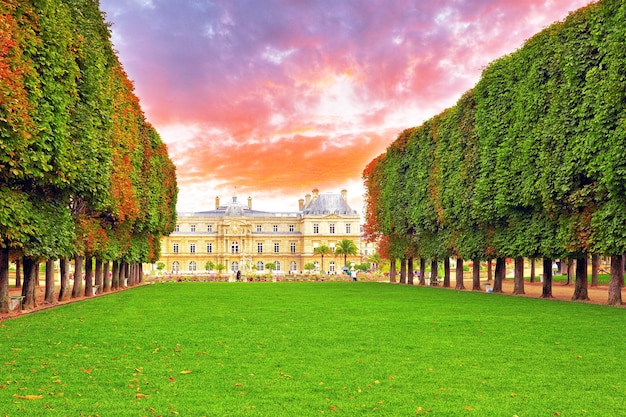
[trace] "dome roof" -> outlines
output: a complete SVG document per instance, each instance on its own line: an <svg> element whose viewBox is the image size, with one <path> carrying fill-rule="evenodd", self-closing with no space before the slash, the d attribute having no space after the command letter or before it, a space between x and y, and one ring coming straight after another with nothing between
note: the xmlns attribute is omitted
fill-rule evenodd
<svg viewBox="0 0 626 417"><path fill-rule="evenodd" d="M307 205L303 208L302 213L305 214L327 214L350 215L358 214L357 212L350 207L344 197L339 194L320 194Z"/></svg>

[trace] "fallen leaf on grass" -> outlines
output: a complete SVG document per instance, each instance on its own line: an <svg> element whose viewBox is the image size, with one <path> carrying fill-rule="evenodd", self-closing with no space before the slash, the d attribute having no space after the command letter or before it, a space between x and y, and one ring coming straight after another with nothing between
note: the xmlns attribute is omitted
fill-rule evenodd
<svg viewBox="0 0 626 417"><path fill-rule="evenodd" d="M38 400L43 398L43 395L23 395L25 396L14 394L14 397L18 399L33 400Z"/></svg>
<svg viewBox="0 0 626 417"><path fill-rule="evenodd" d="M141 393L137 393L136 396L137 399L141 399L149 397L145 394Z"/></svg>
<svg viewBox="0 0 626 417"><path fill-rule="evenodd" d="M192 373L192 370L184 370L179 373L181 374L188 374Z"/></svg>

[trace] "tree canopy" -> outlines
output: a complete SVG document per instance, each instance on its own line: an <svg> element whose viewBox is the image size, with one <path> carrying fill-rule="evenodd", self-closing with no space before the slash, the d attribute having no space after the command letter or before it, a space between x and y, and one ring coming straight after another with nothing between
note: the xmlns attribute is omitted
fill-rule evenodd
<svg viewBox="0 0 626 417"><path fill-rule="evenodd" d="M457 256L463 259L489 259L499 257L575 257L591 253L614 255L626 253L626 64L626 6L619 0L604 0L584 7L532 37L517 51L496 60L485 69L477 85L461 97L455 105L418 126L403 131L383 154L374 159L363 171L366 194L366 237L382 241L382 255L404 259L413 252L423 257Z"/></svg>
<svg viewBox="0 0 626 417"><path fill-rule="evenodd" d="M103 259L119 259L131 262L154 261L159 257L159 236L172 232L176 219L175 207L177 195L175 168L156 130L147 122L133 88L112 46L109 28L96 0L57 0L35 1L5 0L0 5L0 247L15 256L28 256L37 261L81 254L99 255Z"/></svg>

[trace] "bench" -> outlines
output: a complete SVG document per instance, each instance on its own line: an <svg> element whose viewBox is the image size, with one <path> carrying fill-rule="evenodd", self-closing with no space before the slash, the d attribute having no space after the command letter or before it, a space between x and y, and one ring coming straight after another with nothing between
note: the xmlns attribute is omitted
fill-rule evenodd
<svg viewBox="0 0 626 417"><path fill-rule="evenodd" d="M19 305L20 311L21 309L22 302L25 297L23 296L10 296L10 305L9 307L11 311L15 310Z"/></svg>

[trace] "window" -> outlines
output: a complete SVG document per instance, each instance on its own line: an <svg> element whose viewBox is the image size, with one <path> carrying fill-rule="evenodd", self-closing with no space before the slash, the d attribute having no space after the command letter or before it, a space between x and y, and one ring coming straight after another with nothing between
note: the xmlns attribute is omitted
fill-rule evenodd
<svg viewBox="0 0 626 417"><path fill-rule="evenodd" d="M177 224L174 229L175 232L179 232L180 230L180 226Z"/></svg>
<svg viewBox="0 0 626 417"><path fill-rule="evenodd" d="M280 245L277 241L275 244L274 242L274 253L279 253L280 249Z"/></svg>
<svg viewBox="0 0 626 417"><path fill-rule="evenodd" d="M291 224L289 226L289 232L294 232L295 230L295 225Z"/></svg>
<svg viewBox="0 0 626 417"><path fill-rule="evenodd" d="M330 266L329 268L331 269L329 269L331 273L335 272L335 262L333 261L330 262Z"/></svg>
<svg viewBox="0 0 626 417"><path fill-rule="evenodd" d="M190 227L190 232L196 232L196 225L194 224L193 223Z"/></svg>
<svg viewBox="0 0 626 417"><path fill-rule="evenodd" d="M259 242L258 244L257 242L257 251L258 253L262 253L263 251L263 243Z"/></svg>
<svg viewBox="0 0 626 417"><path fill-rule="evenodd" d="M275 261L275 271L280 271L281 269L281 265L279 261Z"/></svg>
<svg viewBox="0 0 626 417"><path fill-rule="evenodd" d="M239 269L239 263L237 261L233 261L231 265L231 271L233 272L237 272Z"/></svg>
<svg viewBox="0 0 626 417"><path fill-rule="evenodd" d="M329 232L330 234L334 234L335 232L335 224L329 224Z"/></svg>
<svg viewBox="0 0 626 417"><path fill-rule="evenodd" d="M231 245L231 253L235 254L238 253L239 253L239 247L238 242L234 241Z"/></svg>
<svg viewBox="0 0 626 417"><path fill-rule="evenodd" d="M319 261L314 261L314 266L316 271L319 271L320 267L320 265Z"/></svg>
<svg viewBox="0 0 626 417"><path fill-rule="evenodd" d="M262 225L258 225L257 223L256 227L256 231L258 232L262 232Z"/></svg>
<svg viewBox="0 0 626 417"><path fill-rule="evenodd" d="M172 272L178 272L179 270L179 262L176 261L172 263Z"/></svg>
<svg viewBox="0 0 626 417"><path fill-rule="evenodd" d="M294 271L293 272L297 271L297 265L295 261L292 261L290 264L290 271Z"/></svg>
<svg viewBox="0 0 626 417"><path fill-rule="evenodd" d="M290 252L292 253L296 253L296 244L295 242L291 242L290 245Z"/></svg>
<svg viewBox="0 0 626 417"><path fill-rule="evenodd" d="M173 246L173 253L179 253L179 245L178 243L174 243Z"/></svg>
<svg viewBox="0 0 626 417"><path fill-rule="evenodd" d="M196 271L196 262L194 261L190 261L188 265L188 271Z"/></svg>
<svg viewBox="0 0 626 417"><path fill-rule="evenodd" d="M212 231L213 233L213 225L209 224L208 226L207 224L207 232L211 233Z"/></svg>
<svg viewBox="0 0 626 417"><path fill-rule="evenodd" d="M195 252L196 254L196 245L195 243L191 243L190 246L190 253L194 254Z"/></svg>
<svg viewBox="0 0 626 417"><path fill-rule="evenodd" d="M346 234L350 234L351 232L351 224L347 224L345 225L346 227Z"/></svg>
<svg viewBox="0 0 626 417"><path fill-rule="evenodd" d="M313 224L313 232L314 234L318 234L319 232L319 224Z"/></svg>
<svg viewBox="0 0 626 417"><path fill-rule="evenodd" d="M257 262L257 271L263 271L264 269L264 265L262 261L258 261L260 262Z"/></svg>
<svg viewBox="0 0 626 417"><path fill-rule="evenodd" d="M206 245L206 249L207 253L212 253L213 251L213 247L212 243L207 243Z"/></svg>
<svg viewBox="0 0 626 417"><path fill-rule="evenodd" d="M278 225L273 225L273 232L278 232Z"/></svg>

